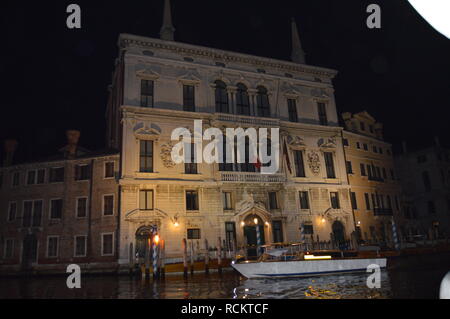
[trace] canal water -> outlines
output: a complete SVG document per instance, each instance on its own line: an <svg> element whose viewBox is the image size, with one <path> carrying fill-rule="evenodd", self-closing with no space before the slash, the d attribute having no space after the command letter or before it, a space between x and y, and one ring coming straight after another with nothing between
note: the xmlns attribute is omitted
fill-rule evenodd
<svg viewBox="0 0 450 319"><path fill-rule="evenodd" d="M381 289L369 289L366 284L368 274L354 274L334 275L305 278L273 279L258 279L246 280L234 271L226 271L222 274L213 273L208 275L202 274L195 274L186 279L178 275L168 275L164 281L144 280L140 278L124 276L83 276L81 289L67 289L65 276L33 278L0 278L0 299L23 298L50 298L67 299L76 298L83 299L90 298L97 299L101 298L114 299L151 299L155 298L186 299L224 298L229 299L287 298L292 299L338 299L361 298L365 299L408 298L438 298L440 282L450 268L447 258L438 259L434 262L429 263L404 260L394 269L381 271Z"/></svg>

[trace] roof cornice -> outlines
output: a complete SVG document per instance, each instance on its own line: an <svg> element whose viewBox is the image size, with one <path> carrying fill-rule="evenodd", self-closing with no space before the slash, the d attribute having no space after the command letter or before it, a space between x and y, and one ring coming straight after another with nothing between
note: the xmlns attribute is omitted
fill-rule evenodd
<svg viewBox="0 0 450 319"><path fill-rule="evenodd" d="M309 74L317 76L324 76L330 78L334 78L338 72L331 69L301 64L269 58L234 52L183 43L170 41L166 41L158 39L128 34L120 34L118 44L121 49L125 49L129 47L150 48L166 50L192 56L204 57L227 62L234 62L272 68L288 71Z"/></svg>

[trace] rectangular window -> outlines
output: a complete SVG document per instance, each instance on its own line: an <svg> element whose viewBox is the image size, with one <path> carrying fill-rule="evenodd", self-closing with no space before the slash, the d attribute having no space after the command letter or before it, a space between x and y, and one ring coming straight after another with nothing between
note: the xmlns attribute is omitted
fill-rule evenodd
<svg viewBox="0 0 450 319"><path fill-rule="evenodd" d="M141 80L141 107L153 107L154 105L154 82L150 80Z"/></svg>
<svg viewBox="0 0 450 319"><path fill-rule="evenodd" d="M349 146L349 144L348 139L343 139L343 145L345 146Z"/></svg>
<svg viewBox="0 0 450 319"><path fill-rule="evenodd" d="M27 176L27 185L34 185L36 182L36 171L34 170L30 170L32 171L28 171Z"/></svg>
<svg viewBox="0 0 450 319"><path fill-rule="evenodd" d="M303 209L310 209L308 193L307 191L301 191L299 192L300 204L300 208Z"/></svg>
<svg viewBox="0 0 450 319"><path fill-rule="evenodd" d="M352 164L351 161L346 161L346 164L347 174L353 174L352 168Z"/></svg>
<svg viewBox="0 0 450 319"><path fill-rule="evenodd" d="M336 178L334 164L333 157L333 153L329 152L324 152L325 164L326 166L327 178Z"/></svg>
<svg viewBox="0 0 450 319"><path fill-rule="evenodd" d="M64 167L60 167L58 168L50 168L49 178L49 182L52 183L56 183L65 181L64 180Z"/></svg>
<svg viewBox="0 0 450 319"><path fill-rule="evenodd" d="M102 234L102 256L112 256L113 254L114 247L113 238L114 237L112 233L107 233L109 234Z"/></svg>
<svg viewBox="0 0 450 319"><path fill-rule="evenodd" d="M139 204L140 202L140 210L153 210L154 208L154 191L152 190L141 190L140 193Z"/></svg>
<svg viewBox="0 0 450 319"><path fill-rule="evenodd" d="M187 239L198 239L202 238L199 236L201 235L200 233L200 229L187 229Z"/></svg>
<svg viewBox="0 0 450 319"><path fill-rule="evenodd" d="M303 152L301 151L296 150L295 152L294 150L294 157L296 173L296 177L305 177L305 171L303 157Z"/></svg>
<svg viewBox="0 0 450 319"><path fill-rule="evenodd" d="M186 191L186 210L191 211L197 211L199 210L198 193L197 191Z"/></svg>
<svg viewBox="0 0 450 319"><path fill-rule="evenodd" d="M80 164L75 166L75 179L76 181L89 180L91 177L91 165L85 164Z"/></svg>
<svg viewBox="0 0 450 319"><path fill-rule="evenodd" d="M63 200L61 199L54 199L50 201L50 219L60 219L62 218L62 214Z"/></svg>
<svg viewBox="0 0 450 319"><path fill-rule="evenodd" d="M372 178L372 169L371 165L367 164L367 169L368 177L371 178Z"/></svg>
<svg viewBox="0 0 450 319"><path fill-rule="evenodd" d="M195 112L195 87L192 85L183 85L183 110L186 111Z"/></svg>
<svg viewBox="0 0 450 319"><path fill-rule="evenodd" d="M17 211L17 202L10 202L9 204L8 213L8 217L7 221L10 222L14 221L16 219Z"/></svg>
<svg viewBox="0 0 450 319"><path fill-rule="evenodd" d="M364 122L360 122L360 129L363 131L365 131L365 123Z"/></svg>
<svg viewBox="0 0 450 319"><path fill-rule="evenodd" d="M277 193L275 192L269 192L269 205L270 209L278 209Z"/></svg>
<svg viewBox="0 0 450 319"><path fill-rule="evenodd" d="M87 236L75 236L75 247L74 256L77 257L84 257L86 256L87 244Z"/></svg>
<svg viewBox="0 0 450 319"><path fill-rule="evenodd" d="M103 215L106 216L110 216L114 215L114 195L104 195L103 198Z"/></svg>
<svg viewBox="0 0 450 319"><path fill-rule="evenodd" d="M358 150L359 149L362 147L360 147L360 143L358 142L356 142L356 146Z"/></svg>
<svg viewBox="0 0 450 319"><path fill-rule="evenodd" d="M12 258L14 255L14 240L12 239L6 239L5 242L4 258L7 259Z"/></svg>
<svg viewBox="0 0 450 319"><path fill-rule="evenodd" d="M288 107L289 117L289 121L294 122L298 122L298 116L297 111L296 100L294 99L288 99Z"/></svg>
<svg viewBox="0 0 450 319"><path fill-rule="evenodd" d="M15 172L13 173L12 186L15 187L19 186L20 180L20 172Z"/></svg>
<svg viewBox="0 0 450 319"><path fill-rule="evenodd" d="M339 196L337 192L330 192L331 206L334 209L340 209Z"/></svg>
<svg viewBox="0 0 450 319"><path fill-rule="evenodd" d="M42 217L43 205L43 201L41 200L36 200L38 201L34 201L33 208L32 226L35 227L40 227L41 225Z"/></svg>
<svg viewBox="0 0 450 319"><path fill-rule="evenodd" d="M350 194L351 198L351 201L352 209L356 209L354 210L358 209L356 194L355 192L351 192Z"/></svg>
<svg viewBox="0 0 450 319"><path fill-rule="evenodd" d="M283 238L282 221L276 220L272 222L273 238L273 242L276 243L281 243L285 240Z"/></svg>
<svg viewBox="0 0 450 319"><path fill-rule="evenodd" d="M151 173L153 172L153 141L141 140L140 143L140 172Z"/></svg>
<svg viewBox="0 0 450 319"><path fill-rule="evenodd" d="M368 151L368 145L364 143L363 146L364 150L367 151Z"/></svg>
<svg viewBox="0 0 450 319"><path fill-rule="evenodd" d="M79 218L83 218L87 217L87 198L85 197L81 198L77 198L76 205L76 217Z"/></svg>
<svg viewBox="0 0 450 319"><path fill-rule="evenodd" d="M41 169L37 170L37 179L36 183L39 184L44 184L45 182L45 176L46 170L44 169Z"/></svg>
<svg viewBox="0 0 450 319"><path fill-rule="evenodd" d="M319 121L320 125L322 125L327 126L328 124L327 114L326 109L326 104L321 102L320 102L317 104L318 108Z"/></svg>
<svg viewBox="0 0 450 319"><path fill-rule="evenodd" d="M371 209L369 195L370 194L366 193L364 195L365 197L366 209L369 210Z"/></svg>
<svg viewBox="0 0 450 319"><path fill-rule="evenodd" d="M236 229L235 222L225 222L226 240L227 249L232 249L233 247L232 243L236 243Z"/></svg>
<svg viewBox="0 0 450 319"><path fill-rule="evenodd" d="M23 227L31 227L31 223L33 206L33 202L31 201L24 201L23 211L22 224Z"/></svg>
<svg viewBox="0 0 450 319"><path fill-rule="evenodd" d="M374 209L377 208L378 208L378 206L375 195L373 194L371 194L372 206Z"/></svg>
<svg viewBox="0 0 450 319"><path fill-rule="evenodd" d="M114 173L115 163L113 162L105 162L105 168L104 177L107 178L112 178L114 177Z"/></svg>
<svg viewBox="0 0 450 319"><path fill-rule="evenodd" d="M55 236L49 236L47 239L47 257L50 258L54 258L58 257L58 244L59 238Z"/></svg>
<svg viewBox="0 0 450 319"><path fill-rule="evenodd" d="M196 158L195 154L196 150L196 146L195 143L191 143L190 146L190 164L187 160L185 163L185 174L196 174L198 173L197 168L197 163L195 163L195 158ZM186 156L188 155L186 152Z"/></svg>
<svg viewBox="0 0 450 319"><path fill-rule="evenodd" d="M223 192L223 204L224 210L232 210L232 193L230 192Z"/></svg>
<svg viewBox="0 0 450 319"><path fill-rule="evenodd" d="M366 173L365 164L361 163L360 166L361 177L362 176L366 176Z"/></svg>

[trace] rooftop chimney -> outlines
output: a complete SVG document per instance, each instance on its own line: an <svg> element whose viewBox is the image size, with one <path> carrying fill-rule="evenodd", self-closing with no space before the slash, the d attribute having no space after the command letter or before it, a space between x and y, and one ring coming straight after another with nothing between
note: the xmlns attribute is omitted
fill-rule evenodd
<svg viewBox="0 0 450 319"><path fill-rule="evenodd" d="M18 143L17 140L13 139L8 139L4 141L4 150L5 154L4 155L4 159L3 166L9 166L13 164L15 151L16 151Z"/></svg>
<svg viewBox="0 0 450 319"><path fill-rule="evenodd" d="M80 131L76 130L67 130L66 133L67 141L66 152L65 157L69 158L73 158L75 157L77 153L78 143L80 136Z"/></svg>

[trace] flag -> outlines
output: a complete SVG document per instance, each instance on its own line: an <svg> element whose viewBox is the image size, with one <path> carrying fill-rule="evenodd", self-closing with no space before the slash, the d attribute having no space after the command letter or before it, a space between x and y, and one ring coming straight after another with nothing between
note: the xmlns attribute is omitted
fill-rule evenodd
<svg viewBox="0 0 450 319"><path fill-rule="evenodd" d="M290 174L292 174L291 166L289 157L288 150L286 142L286 139L284 142L284 150L283 148L284 155L286 159L287 168L288 168Z"/></svg>

